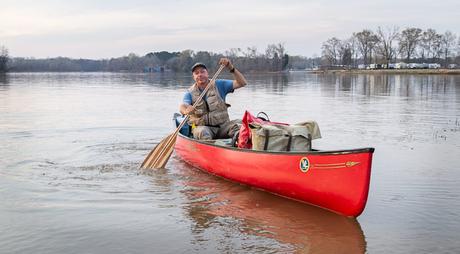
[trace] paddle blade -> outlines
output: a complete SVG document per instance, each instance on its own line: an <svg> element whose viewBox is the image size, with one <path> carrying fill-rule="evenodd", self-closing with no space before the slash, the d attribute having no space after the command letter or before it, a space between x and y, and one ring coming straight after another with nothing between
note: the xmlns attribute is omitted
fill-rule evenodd
<svg viewBox="0 0 460 254"><path fill-rule="evenodd" d="M164 168L168 161L174 149L175 142L177 137L177 133L173 133L165 138L159 143L155 147L146 157L141 165L141 169L159 169Z"/></svg>

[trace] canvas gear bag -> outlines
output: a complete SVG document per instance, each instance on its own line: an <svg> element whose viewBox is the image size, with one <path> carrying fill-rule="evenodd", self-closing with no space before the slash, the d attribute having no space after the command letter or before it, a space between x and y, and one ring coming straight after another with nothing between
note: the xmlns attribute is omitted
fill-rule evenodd
<svg viewBox="0 0 460 254"><path fill-rule="evenodd" d="M242 125L240 128L238 135L237 142L233 142L237 144L238 148L251 149L252 147L252 136L251 131L249 125L253 123L257 123L267 125L275 124L288 126L289 124L285 123L275 122L271 122L267 114L263 112L259 112L256 117L249 112L247 111L246 110L242 119Z"/></svg>
<svg viewBox="0 0 460 254"><path fill-rule="evenodd" d="M267 124L254 122L249 125L251 131L253 150L275 151L311 151L311 140L316 139L321 137L319 127L315 121L309 121L287 126L286 125L272 124Z"/></svg>

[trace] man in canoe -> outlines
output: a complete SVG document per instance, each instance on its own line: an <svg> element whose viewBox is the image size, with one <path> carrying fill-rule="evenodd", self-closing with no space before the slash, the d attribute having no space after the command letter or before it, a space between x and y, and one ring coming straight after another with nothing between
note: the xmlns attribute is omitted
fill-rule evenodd
<svg viewBox="0 0 460 254"><path fill-rule="evenodd" d="M238 89L245 86L247 82L243 75L235 68L229 59L225 58L221 58L219 64L225 66L233 76L235 80L216 79L214 83L209 89L201 102L200 101L194 109L193 105L210 81L208 72L206 66L202 63L197 63L193 65L191 69L193 78L195 82L188 90L185 94L179 111L184 115L189 115L189 123L192 127L192 132L195 139L206 140L222 138L231 138L238 132L240 120L234 120L230 121L229 115L227 109L230 105L225 103L225 98L228 93L233 93L235 89Z"/></svg>

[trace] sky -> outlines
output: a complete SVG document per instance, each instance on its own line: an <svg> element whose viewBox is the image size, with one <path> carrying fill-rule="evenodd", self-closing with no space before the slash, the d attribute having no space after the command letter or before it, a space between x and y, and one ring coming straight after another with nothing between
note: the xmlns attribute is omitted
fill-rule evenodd
<svg viewBox="0 0 460 254"><path fill-rule="evenodd" d="M345 39L362 30L398 26L401 30L408 27L435 28L439 34L448 30L460 36L460 0L429 1L423 0L358 0L305 0L261 1L241 0L213 1L168 0L161 1L153 0L75 0L71 1L45 0L0 0L0 44L6 47L12 57L30 57L41 58L62 56L76 58L98 59L123 56L132 53L142 55L157 51L180 51L188 49L196 51L210 51L216 53L223 53L231 48L257 47L259 53L263 53L268 44L283 43L289 55L315 56L321 54L321 44L328 39L334 37Z"/></svg>

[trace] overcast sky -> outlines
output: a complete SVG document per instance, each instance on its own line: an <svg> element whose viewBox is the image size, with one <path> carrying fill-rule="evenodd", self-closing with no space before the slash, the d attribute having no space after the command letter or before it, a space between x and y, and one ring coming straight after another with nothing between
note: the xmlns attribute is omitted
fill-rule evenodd
<svg viewBox="0 0 460 254"><path fill-rule="evenodd" d="M243 0L212 1L204 0L197 1L115 0L77 0L69 1L47 0L0 0L0 44L8 48L11 56L35 57L37 58L63 56L95 59L124 56L131 52L141 55L154 51L181 51L186 49L211 51L221 53L230 48L240 48L245 49L249 46L255 46L263 53L268 44L283 42L289 54L309 56L320 53L322 42L332 37L347 38L354 32L367 28L375 30L379 26L418 27L423 29L434 28L441 34L448 30L460 35L460 0L382 0L378 1L336 0L307 0L259 1Z"/></svg>

